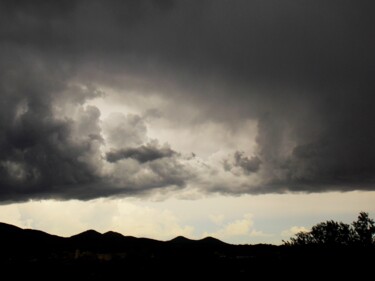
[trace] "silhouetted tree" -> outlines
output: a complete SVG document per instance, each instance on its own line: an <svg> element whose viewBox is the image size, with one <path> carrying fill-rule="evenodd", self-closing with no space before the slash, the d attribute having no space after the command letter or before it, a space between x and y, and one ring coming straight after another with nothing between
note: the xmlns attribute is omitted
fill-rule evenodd
<svg viewBox="0 0 375 281"><path fill-rule="evenodd" d="M301 231L296 234L295 237L291 237L290 240L291 241L283 241L285 245L306 245L313 244L313 238L310 232L305 232Z"/></svg>
<svg viewBox="0 0 375 281"><path fill-rule="evenodd" d="M357 221L354 221L352 224L354 228L355 232L355 236L356 242L360 244L365 246L369 245L374 244L375 230L375 224L373 219L369 218L369 214L365 212L361 212L358 217Z"/></svg>
<svg viewBox="0 0 375 281"><path fill-rule="evenodd" d="M310 233L313 239L313 243L317 244L334 245L347 245L351 243L352 237L352 232L349 225L341 222L336 222L332 220L325 222L321 223L313 227Z"/></svg>
<svg viewBox="0 0 375 281"><path fill-rule="evenodd" d="M312 227L311 231L307 232L298 232L295 236L290 238L290 241L284 241L284 245L328 245L332 246L337 245L341 246L354 245L361 245L368 246L374 244L375 230L375 222L369 217L368 213L361 212L358 217L357 221L355 221L350 225L340 222L336 222L332 220L320 223Z"/></svg>

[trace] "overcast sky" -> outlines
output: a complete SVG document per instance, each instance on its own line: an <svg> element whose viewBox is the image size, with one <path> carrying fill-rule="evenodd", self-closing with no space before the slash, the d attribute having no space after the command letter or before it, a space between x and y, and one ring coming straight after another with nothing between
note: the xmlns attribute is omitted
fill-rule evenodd
<svg viewBox="0 0 375 281"><path fill-rule="evenodd" d="M166 210L177 220L176 208L168 205L170 200L190 200L200 211L201 218L207 216L226 225L237 222L252 229L255 214L265 208L245 210L230 222L224 223L225 211L211 215L203 208L205 200L235 206L231 200L266 202L270 196L284 200L316 200L316 210L322 198L336 198L340 202L350 194L353 206L365 205L364 198L375 198L375 81L375 32L374 1L320 0L179 1L167 0L111 1L41 1L0 1L0 200L3 208L28 204L34 209L43 208L45 203L74 208L75 204L103 206L102 200L113 206L121 202L130 208L150 208L156 212ZM181 228L182 233L198 236L204 233L224 234L206 227L197 217L190 228ZM285 229L304 225L293 225L285 219ZM26 220L8 219L26 226ZM96 228L99 224L94 221L87 227ZM144 235L164 236L145 231ZM164 202L154 207L154 200ZM327 209L325 214L337 214ZM150 212L149 217L160 216ZM275 206L271 213L277 214Z"/></svg>

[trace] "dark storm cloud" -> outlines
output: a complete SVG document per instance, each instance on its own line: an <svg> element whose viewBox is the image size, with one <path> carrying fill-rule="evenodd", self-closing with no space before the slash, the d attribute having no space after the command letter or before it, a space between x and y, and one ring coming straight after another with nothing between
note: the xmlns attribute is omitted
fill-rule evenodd
<svg viewBox="0 0 375 281"><path fill-rule="evenodd" d="M122 159L131 158L136 160L141 163L143 163L155 160L166 157L171 157L176 153L168 147L164 147L160 148L152 145L148 145L146 146L142 145L142 146L135 148L127 148L109 152L106 156L107 157L107 161L112 162L116 162Z"/></svg>
<svg viewBox="0 0 375 281"><path fill-rule="evenodd" d="M1 56L2 75L0 85L1 97L0 128L1 132L0 149L0 196L1 200L10 199L25 199L36 196L49 197L58 192L58 186L63 185L68 187L78 183L84 184L99 180L95 173L95 168L85 158L94 156L95 152L92 148L98 142L102 142L97 124L99 113L96 108L86 108L79 123L73 123L73 120L55 117L54 112L57 103L62 106L69 104L70 102L79 103L87 97L98 95L95 91L87 91L67 85L65 79L69 76L57 65L50 65L38 62L33 56L14 50L4 52L4 47ZM78 125L86 127L89 133L87 137L83 137L76 141L70 138ZM57 102L60 98L64 98L64 103Z"/></svg>
<svg viewBox="0 0 375 281"><path fill-rule="evenodd" d="M245 192L278 192L285 190L323 191L329 189L343 190L374 189L375 173L375 110L374 82L375 66L374 1L265 1L261 0L249 1L81 1L0 1L0 150L1 200L20 200L37 197L90 198L137 191L108 186L112 176L100 173L103 158L98 147L104 142L97 109L84 106L85 101L100 94L94 85L105 85L121 89L139 89L143 96L155 91L164 99L172 101L172 106L164 110L163 114L181 126L190 126L189 122L219 122L229 127L242 125L242 120L255 119L258 123L257 149L253 159L238 154L236 164L251 175L256 173L263 179L263 185L248 188ZM157 188L173 182L182 187L189 177L175 160L173 168L162 159L165 152L142 151L142 123L133 141L139 146L131 151L116 146L107 156L109 161L130 157L147 164L155 164L155 173L162 172L163 181L156 183ZM183 113L182 108L195 108L197 113L193 121L187 117L189 113ZM151 183L133 182L140 190L153 189ZM130 133L112 133L108 136L121 143L120 137ZM74 106L80 108L75 118L68 116ZM165 171L170 171L175 180L169 181ZM89 85L84 89L74 84ZM141 124L133 116L133 124Z"/></svg>

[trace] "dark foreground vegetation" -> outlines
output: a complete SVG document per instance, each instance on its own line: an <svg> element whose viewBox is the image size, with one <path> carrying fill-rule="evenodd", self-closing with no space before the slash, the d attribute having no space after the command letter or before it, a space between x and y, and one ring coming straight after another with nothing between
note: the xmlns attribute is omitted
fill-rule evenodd
<svg viewBox="0 0 375 281"><path fill-rule="evenodd" d="M126 236L113 232L101 234L92 230L67 238L59 237L35 230L23 229L0 222L0 245L1 249L0 264L1 272L6 276L11 273L11 279L36 277L46 279L61 279L72 278L80 280L109 280L114 278L123 280L146 277L166 277L184 280L184 277L193 277L199 280L201 275L208 276L255 277L261 274L262 278L273 277L287 277L291 279L299 279L307 277L324 278L331 277L336 279L354 274L357 279L367 276L375 261L374 236L375 232L374 221L370 219L366 213L361 213L357 221L350 225L329 221L314 226L310 232L298 234L280 246L260 244L256 245L231 245L211 237L200 240L191 240L181 236L166 242L149 239Z"/></svg>

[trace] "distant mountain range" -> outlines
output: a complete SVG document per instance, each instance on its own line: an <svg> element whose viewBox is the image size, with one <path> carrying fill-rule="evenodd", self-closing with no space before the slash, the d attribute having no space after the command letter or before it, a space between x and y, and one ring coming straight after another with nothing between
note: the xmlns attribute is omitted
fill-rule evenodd
<svg viewBox="0 0 375 281"><path fill-rule="evenodd" d="M175 272L189 276L199 273L203 273L218 276L229 273L233 276L251 276L256 272L271 276L277 272L282 272L292 266L302 269L308 269L313 266L317 269L332 270L336 268L332 262L334 261L342 267L349 269L362 268L366 262L375 260L375 249L341 249L310 248L268 245L263 244L253 245L236 245L228 244L212 237L207 237L200 240L193 240L180 236L168 241L161 241L145 238L137 238L110 231L102 234L94 230L89 230L67 238L49 234L41 231L29 229L22 229L12 225L0 223L0 263L5 271L10 271L15 278L21 277L42 276L49 277L49 272L59 272L59 276L65 278L78 277L85 280L90 276L90 280L116 277L120 274L137 274L145 277L151 274L160 276L169 275ZM275 269L263 271L266 266Z"/></svg>
<svg viewBox="0 0 375 281"><path fill-rule="evenodd" d="M131 236L125 236L119 233L111 231L102 234L94 230L88 230L73 236L67 238L49 234L42 231L30 229L24 229L5 223L0 223L0 234L2 249L11 252L15 249L21 250L23 249L34 250L28 253L35 253L42 250L55 251L62 249L67 250L73 250L88 251L94 253L111 253L124 252L129 253L141 249L153 250L158 249L164 250L171 247L180 247L215 248L225 248L234 246L221 241L212 237L207 237L200 240L194 240L181 236L168 241L162 241L146 238L138 238Z"/></svg>

